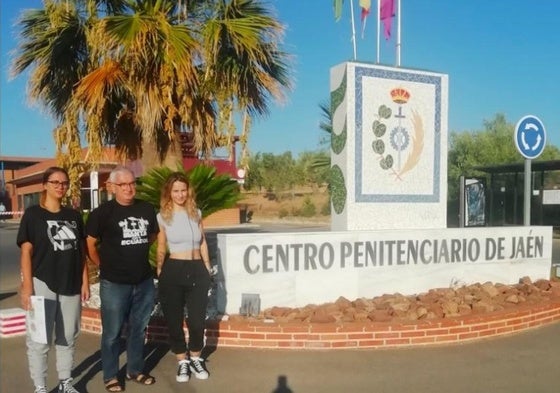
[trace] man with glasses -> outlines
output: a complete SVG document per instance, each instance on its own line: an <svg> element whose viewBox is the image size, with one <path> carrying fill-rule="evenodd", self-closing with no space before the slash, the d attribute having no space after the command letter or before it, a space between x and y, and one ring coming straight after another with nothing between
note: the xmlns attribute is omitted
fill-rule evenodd
<svg viewBox="0 0 560 393"><path fill-rule="evenodd" d="M125 167L117 167L110 173L108 183L116 198L102 204L90 213L86 226L88 254L91 260L100 267L100 290L102 326L101 349L103 375L106 391L119 392L125 390L122 382L118 380L120 343L122 326L126 322L128 326L127 343L127 380L145 385L154 385L155 378L144 372L144 345L145 333L154 305L155 292L152 269L149 263L149 247L156 238L159 231L154 208L147 202L135 199L136 191L135 177L131 170Z"/></svg>

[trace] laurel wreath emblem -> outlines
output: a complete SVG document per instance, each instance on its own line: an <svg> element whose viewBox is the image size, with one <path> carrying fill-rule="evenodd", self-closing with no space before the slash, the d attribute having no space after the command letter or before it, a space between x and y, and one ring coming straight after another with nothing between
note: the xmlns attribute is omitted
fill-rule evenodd
<svg viewBox="0 0 560 393"><path fill-rule="evenodd" d="M383 139L387 131L387 126L383 121L390 118L392 114L392 110L385 105L379 106L377 116L378 120L374 120L372 124L372 131L375 137L372 143L372 149L378 156L380 168L384 170L390 170L397 180L402 180L402 175L414 168L419 162L424 145L424 128L422 119L417 111L412 110L412 122L414 133L410 136L403 127L395 127L391 132L389 138L389 142L394 150L403 151L411 144L412 149L402 167L398 170L394 168L394 158L392 154L386 154L386 145Z"/></svg>

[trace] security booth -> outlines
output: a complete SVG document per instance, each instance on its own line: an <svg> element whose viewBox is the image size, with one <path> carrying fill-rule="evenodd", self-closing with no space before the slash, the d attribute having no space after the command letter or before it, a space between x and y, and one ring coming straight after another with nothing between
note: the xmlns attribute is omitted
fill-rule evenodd
<svg viewBox="0 0 560 393"><path fill-rule="evenodd" d="M523 225L524 211L524 163L515 163L480 167L473 168L487 174L485 190L485 201L486 225L493 226ZM560 160L551 160L549 161L533 161L531 168L531 208L530 225L546 225L560 228Z"/></svg>

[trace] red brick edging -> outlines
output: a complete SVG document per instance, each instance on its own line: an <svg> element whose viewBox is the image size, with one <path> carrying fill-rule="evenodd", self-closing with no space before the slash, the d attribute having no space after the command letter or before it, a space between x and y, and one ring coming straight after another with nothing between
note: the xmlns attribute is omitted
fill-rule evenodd
<svg viewBox="0 0 560 393"><path fill-rule="evenodd" d="M388 348L460 343L519 332L560 321L560 302L552 302L544 305L530 306L490 313L412 323L381 323L371 322L325 323L310 324L306 323L267 323L263 321L210 321L207 325L207 345L222 347L262 348L275 349L313 349ZM84 309L82 313L82 331L99 334L101 329L99 309ZM159 342L167 342L167 329L163 320L155 317L148 326L148 340Z"/></svg>

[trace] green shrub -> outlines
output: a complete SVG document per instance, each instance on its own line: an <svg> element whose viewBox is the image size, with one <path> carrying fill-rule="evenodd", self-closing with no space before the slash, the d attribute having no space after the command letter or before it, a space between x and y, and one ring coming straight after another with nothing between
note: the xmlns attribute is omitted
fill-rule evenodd
<svg viewBox="0 0 560 393"><path fill-rule="evenodd" d="M310 217L315 216L317 210L315 205L308 196L306 196L303 202L302 206L300 210L300 214L305 217Z"/></svg>
<svg viewBox="0 0 560 393"><path fill-rule="evenodd" d="M329 216L331 213L331 205L330 201L327 201L322 207L320 211L320 214L324 216Z"/></svg>
<svg viewBox="0 0 560 393"><path fill-rule="evenodd" d="M289 215L289 213L287 209L286 208L282 208L280 209L278 214L279 218L283 218Z"/></svg>

